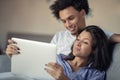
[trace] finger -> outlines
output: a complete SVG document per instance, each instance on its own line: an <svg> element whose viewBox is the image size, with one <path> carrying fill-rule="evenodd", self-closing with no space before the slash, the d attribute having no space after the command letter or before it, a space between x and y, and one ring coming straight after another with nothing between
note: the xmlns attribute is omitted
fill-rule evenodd
<svg viewBox="0 0 120 80"><path fill-rule="evenodd" d="M12 45L14 49L19 50L21 49L15 44L11 44L11 47Z"/></svg>
<svg viewBox="0 0 120 80"><path fill-rule="evenodd" d="M56 66L58 64L54 62L50 62L49 61L48 66Z"/></svg>
<svg viewBox="0 0 120 80"><path fill-rule="evenodd" d="M46 68L45 69L47 73L48 73L53 77L55 77L55 72L53 70Z"/></svg>
<svg viewBox="0 0 120 80"><path fill-rule="evenodd" d="M50 62L50 63L47 64L51 66L52 66L57 69L58 68L62 67L58 64L54 62Z"/></svg>
<svg viewBox="0 0 120 80"><path fill-rule="evenodd" d="M18 48L16 44L10 44L6 47L8 48L16 50L20 50L20 48Z"/></svg>
<svg viewBox="0 0 120 80"><path fill-rule="evenodd" d="M10 39L8 41L9 44L18 44L16 42Z"/></svg>
<svg viewBox="0 0 120 80"><path fill-rule="evenodd" d="M17 46L16 46L12 44L11 44L7 46L7 49L16 50L17 51L18 50Z"/></svg>
<svg viewBox="0 0 120 80"><path fill-rule="evenodd" d="M12 50L8 50L7 49L6 54L11 55L19 53L17 52L19 51Z"/></svg>
<svg viewBox="0 0 120 80"><path fill-rule="evenodd" d="M17 44L13 44L12 41L11 44L7 45L7 49L12 49L18 51L16 50L21 50L15 45ZM8 40L10 41L12 40Z"/></svg>
<svg viewBox="0 0 120 80"><path fill-rule="evenodd" d="M11 44L7 46L6 51L7 56L8 55L15 54L19 53L19 51L17 47L15 45Z"/></svg>
<svg viewBox="0 0 120 80"><path fill-rule="evenodd" d="M15 54L19 53L19 51L15 49L11 48L7 48L6 50L6 54Z"/></svg>
<svg viewBox="0 0 120 80"><path fill-rule="evenodd" d="M56 63L50 62L51 63L46 64L46 66L52 68L52 69L56 69Z"/></svg>

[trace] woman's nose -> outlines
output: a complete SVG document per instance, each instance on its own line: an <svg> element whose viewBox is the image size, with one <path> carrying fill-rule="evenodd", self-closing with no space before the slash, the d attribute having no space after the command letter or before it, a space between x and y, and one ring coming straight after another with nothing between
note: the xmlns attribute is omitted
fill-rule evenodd
<svg viewBox="0 0 120 80"><path fill-rule="evenodd" d="M77 44L77 46L81 46L81 41L78 41Z"/></svg>

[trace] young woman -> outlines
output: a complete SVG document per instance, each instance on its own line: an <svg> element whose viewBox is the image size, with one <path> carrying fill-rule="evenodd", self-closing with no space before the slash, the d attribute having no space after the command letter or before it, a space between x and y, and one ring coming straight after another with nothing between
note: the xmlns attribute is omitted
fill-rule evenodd
<svg viewBox="0 0 120 80"><path fill-rule="evenodd" d="M108 68L111 62L111 60L110 56L108 52L108 42L107 38L105 34L99 27L92 25L87 27L86 27L78 33L77 37L72 47L72 51L71 52L68 56L61 54L60 53L57 57L57 63L56 63L51 62L47 64L45 65L49 68L45 68L46 71L57 80L105 80L106 71Z"/></svg>

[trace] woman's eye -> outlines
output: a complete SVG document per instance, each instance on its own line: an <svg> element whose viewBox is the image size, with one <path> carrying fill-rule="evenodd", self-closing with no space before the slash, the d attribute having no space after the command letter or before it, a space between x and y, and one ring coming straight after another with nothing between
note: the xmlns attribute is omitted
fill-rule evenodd
<svg viewBox="0 0 120 80"><path fill-rule="evenodd" d="M76 41L81 41L78 39L76 39Z"/></svg>
<svg viewBox="0 0 120 80"><path fill-rule="evenodd" d="M88 42L83 42L86 44L88 44Z"/></svg>

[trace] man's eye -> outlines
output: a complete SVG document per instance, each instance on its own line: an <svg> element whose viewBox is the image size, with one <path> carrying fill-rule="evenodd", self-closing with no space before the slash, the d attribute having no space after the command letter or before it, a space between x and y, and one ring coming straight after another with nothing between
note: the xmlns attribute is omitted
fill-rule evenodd
<svg viewBox="0 0 120 80"><path fill-rule="evenodd" d="M75 18L73 17L69 17L69 20L73 20Z"/></svg>
<svg viewBox="0 0 120 80"><path fill-rule="evenodd" d="M65 20L61 20L62 24L63 23L67 22Z"/></svg>
<svg viewBox="0 0 120 80"><path fill-rule="evenodd" d="M67 21L62 21L62 23L65 23Z"/></svg>

